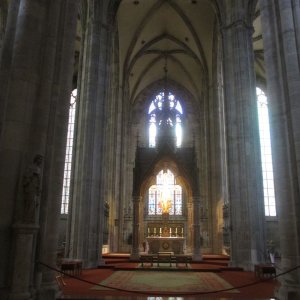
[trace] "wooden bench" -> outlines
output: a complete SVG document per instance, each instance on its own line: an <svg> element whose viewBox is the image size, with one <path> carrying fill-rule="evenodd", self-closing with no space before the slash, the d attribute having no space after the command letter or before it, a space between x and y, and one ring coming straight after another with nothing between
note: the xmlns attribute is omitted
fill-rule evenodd
<svg viewBox="0 0 300 300"><path fill-rule="evenodd" d="M176 255L175 256L173 252L158 252L158 254L156 254L140 255L141 268L142 266L143 268L145 264L151 264L151 268L155 262L159 268L161 262L162 263L168 263L171 268L173 262L176 264L176 268L179 264L184 264L188 268L188 264L192 261L192 257L188 255Z"/></svg>
<svg viewBox="0 0 300 300"><path fill-rule="evenodd" d="M191 256L185 255L175 255L177 256L172 256L172 261L176 263L176 266L178 266L178 264L185 264L186 267L188 267L188 265L192 260Z"/></svg>
<svg viewBox="0 0 300 300"><path fill-rule="evenodd" d="M141 255L140 258L141 265L143 268L144 264L151 264L152 267L153 265L153 263L155 259L155 256L150 254L148 255Z"/></svg>
<svg viewBox="0 0 300 300"><path fill-rule="evenodd" d="M273 265L267 264L258 264L256 265L255 266L255 270L254 268L255 273L255 277L259 278L260 279L275 277L276 275L276 269Z"/></svg>
<svg viewBox="0 0 300 300"><path fill-rule="evenodd" d="M157 257L156 260L157 258L157 265L158 267L160 263L169 263L170 267L172 266L172 255L168 253L162 253L160 252Z"/></svg>

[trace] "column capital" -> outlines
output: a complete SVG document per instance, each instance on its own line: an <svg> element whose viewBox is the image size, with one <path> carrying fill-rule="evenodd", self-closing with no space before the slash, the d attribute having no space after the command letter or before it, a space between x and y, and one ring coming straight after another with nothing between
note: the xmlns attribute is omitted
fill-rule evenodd
<svg viewBox="0 0 300 300"><path fill-rule="evenodd" d="M220 29L222 33L226 32L226 31L234 29L243 28L249 31L251 34L252 35L254 31L254 29L253 25L249 25L246 20L242 19L238 19L228 24L224 24L220 26Z"/></svg>

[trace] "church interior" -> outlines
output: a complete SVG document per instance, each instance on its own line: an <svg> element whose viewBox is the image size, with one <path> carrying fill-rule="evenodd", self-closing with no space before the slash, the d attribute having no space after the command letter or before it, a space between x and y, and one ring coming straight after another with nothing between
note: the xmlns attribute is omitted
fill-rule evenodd
<svg viewBox="0 0 300 300"><path fill-rule="evenodd" d="M190 269L211 276L207 281L224 282L200 268L222 269L220 261L226 261L226 267L240 284L246 284L249 277L271 271L276 277L268 288L272 296L256 295L256 299L300 300L300 4L297 0L147 0L0 0L0 271L0 298L12 300L76 299L76 292L81 290L64 271L86 279L97 271L98 281L108 282L110 262L119 260L133 277L135 268L140 268L157 281L148 267L156 266L157 276L168 277L158 265L183 266L178 278L190 288ZM178 297L164 298L164 289L139 299L155 300L164 299L201 299L188 297L178 288ZM235 299L251 299L252 289L237 296L233 293ZM119 299L136 299L120 292ZM215 299L233 299L223 294Z"/></svg>

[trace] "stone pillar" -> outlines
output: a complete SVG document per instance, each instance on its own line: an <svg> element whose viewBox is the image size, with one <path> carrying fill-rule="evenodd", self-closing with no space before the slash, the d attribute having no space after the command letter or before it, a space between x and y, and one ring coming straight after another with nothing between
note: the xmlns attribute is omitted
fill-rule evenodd
<svg viewBox="0 0 300 300"><path fill-rule="evenodd" d="M188 199L187 204L187 221L184 227L184 235L186 238L186 250L185 248L186 253L192 253L193 251L193 210L193 205L192 200Z"/></svg>
<svg viewBox="0 0 300 300"><path fill-rule="evenodd" d="M33 273L27 270L32 270L33 258L35 255L35 244L36 234L39 228L36 224L16 224L14 227L15 251L15 257L13 267L14 272L13 273L11 292L9 299L12 300L23 300L31 299L32 293L31 294L32 284L32 277Z"/></svg>
<svg viewBox="0 0 300 300"><path fill-rule="evenodd" d="M43 113L37 120L37 124L36 128L47 128L46 144L47 152L44 169L43 200L40 212L40 229L38 237L38 245L37 260L52 267L57 267L57 252L61 203L62 199L62 190L64 171L64 165L68 125L68 121L72 83L74 61L78 8L78 0L56 1L54 14L48 24L57 33L53 37L56 50L54 56L49 54L48 59L53 59L53 71L55 75L52 85L51 105L49 115L48 125L44 126ZM45 267L39 265L36 271L36 278L38 299L43 300L54 299L59 292L55 278L57 273ZM51 49L50 45L47 49ZM37 132L34 136L38 136Z"/></svg>
<svg viewBox="0 0 300 300"><path fill-rule="evenodd" d="M223 87L223 77L222 54L222 41L220 32L218 32L218 27L215 25L213 47L212 72L211 86L209 107L210 117L209 125L210 147L210 169L209 167L210 177L211 208L209 220L212 230L210 234L212 238L212 252L221 254L223 251L223 245L224 243L222 233L223 224L222 207L227 198L226 197L226 193L227 189L225 163L226 153L224 129L224 110Z"/></svg>
<svg viewBox="0 0 300 300"><path fill-rule="evenodd" d="M9 31L6 31L3 48L6 59L1 60L0 78L5 90L1 95L0 104L1 139L0 158L0 217L1 221L0 234L0 286L7 288L14 299L20 291L18 273L23 271L22 275L27 285L27 279L31 278L26 293L22 285L22 293L28 300L27 293L35 297L37 288L35 279L38 257L36 249L42 249L45 256L57 245L58 231L57 225L59 215L60 195L50 196L49 190L56 190L58 180L50 171L59 173L60 168L60 192L62 187L63 161L61 156L56 156L57 136L61 136L60 143L65 145L67 125L68 115L63 113L67 111L71 91L72 65L74 51L77 9L71 6L78 0L59 1L13 0L9 10ZM36 227L29 229L19 220L24 200L24 194L21 177L28 162L37 153L41 154L45 161L43 173L44 177L39 206L43 211L40 223L33 224L43 229L46 222L48 226L48 231L37 232ZM13 242L11 232L12 224L18 224L15 237L17 243ZM24 260L26 268L14 268L20 259ZM26 239L24 253L20 251L20 241ZM65 24L73 28L73 35L66 29ZM48 246L42 243L40 237L48 242ZM66 10L70 14L63 14ZM6 78L2 81L4 73ZM53 267L55 260L51 261ZM52 282L54 277L52 272Z"/></svg>
<svg viewBox="0 0 300 300"><path fill-rule="evenodd" d="M286 271L298 265L300 261L299 241L300 237L300 180L300 107L299 103L300 95L300 69L299 65L300 57L300 13L300 1L285 1L281 0L275 1L260 0L264 53L268 91L270 123L274 176L276 203L276 207L279 223L279 231L281 251L281 271ZM281 284L277 295L279 299L300 299L300 269L280 277Z"/></svg>
<svg viewBox="0 0 300 300"><path fill-rule="evenodd" d="M78 96L77 133L75 141L74 160L73 191L71 197L69 223L69 229L67 245L67 255L72 258L83 259L84 267L90 268L94 268L103 263L102 255L103 227L105 196L105 190L104 186L106 173L112 171L103 167L105 164L104 146L106 118L108 79L110 75L109 71L110 49L112 36L106 18L109 15L105 9L105 5L101 1L93 0L89 5L89 9L83 35L84 37L81 81L78 87Z"/></svg>
<svg viewBox="0 0 300 300"><path fill-rule="evenodd" d="M253 28L247 25L245 18L231 20L235 10L232 6L230 10L232 16L227 18L233 23L225 23L222 29L224 61L224 88L225 120L227 152L228 198L230 211L231 247L231 265L238 267L242 267L247 270L252 269L254 264L264 260L264 209L259 134L257 109L252 41ZM244 5L242 1L235 6ZM238 15L238 6L235 11Z"/></svg>
<svg viewBox="0 0 300 300"><path fill-rule="evenodd" d="M202 260L201 249L201 244L200 225L200 197L198 196L194 196L193 199L193 250L192 257L194 261L198 261Z"/></svg>
<svg viewBox="0 0 300 300"><path fill-rule="evenodd" d="M11 1L8 18L8 24L3 46L0 75L2 91L0 101L0 131L1 146L0 151L0 217L1 221L0 228L0 287L15 287L12 282L18 284L15 278L13 265L19 258L18 249L14 252L11 230L13 224L19 221L19 214L22 209L22 182L21 178L26 165L36 153L44 154L45 149L42 140L33 151L29 142L35 118L34 110L38 101L37 96L40 90L40 78L42 67L42 53L43 33L47 24L46 12L47 2L43 1L22 0L20 1ZM22 270L31 278L33 271L33 267L30 263L30 268ZM49 103L48 99L43 99L45 107ZM16 235L18 241L25 236ZM29 260L34 261L34 257L30 255ZM27 262L28 257L23 257ZM44 115L46 120L48 115ZM31 239L31 235L26 235Z"/></svg>
<svg viewBox="0 0 300 300"><path fill-rule="evenodd" d="M139 196L133 196L133 224L132 229L133 227L132 240L132 246L131 259L134 260L139 259L139 238L140 214L140 205L141 197Z"/></svg>

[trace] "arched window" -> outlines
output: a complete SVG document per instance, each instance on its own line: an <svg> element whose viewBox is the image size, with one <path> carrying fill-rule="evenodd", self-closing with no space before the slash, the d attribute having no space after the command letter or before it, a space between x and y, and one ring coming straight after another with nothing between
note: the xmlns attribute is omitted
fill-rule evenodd
<svg viewBox="0 0 300 300"><path fill-rule="evenodd" d="M62 197L61 214L67 214L68 212L69 198L70 190L71 168L72 163L73 141L74 132L75 118L76 107L77 89L75 89L71 94L69 113L69 117L68 130L67 138L66 153L65 158L64 175L63 184Z"/></svg>
<svg viewBox="0 0 300 300"><path fill-rule="evenodd" d="M162 91L153 99L149 107L148 114L149 136L149 147L156 147L156 139L159 127L164 121L169 127L173 128L176 139L176 146L180 148L182 141L182 116L183 112L181 104L179 100L170 92L166 92ZM169 95L165 98L165 94Z"/></svg>
<svg viewBox="0 0 300 300"><path fill-rule="evenodd" d="M151 186L148 192L148 215L161 215L166 212L172 215L182 215L182 188L180 185L176 184L176 180L174 174L169 170L165 171L161 170L156 177L156 184Z"/></svg>
<svg viewBox="0 0 300 300"><path fill-rule="evenodd" d="M266 96L264 92L260 88L256 88L257 100L258 109L259 129L260 136L261 154L264 193L265 213L266 216L276 216L275 194L274 189L273 169L272 160L271 142L270 133L270 129L268 109L268 101Z"/></svg>

